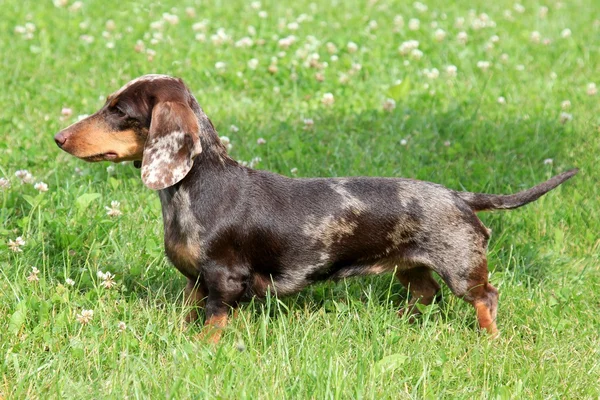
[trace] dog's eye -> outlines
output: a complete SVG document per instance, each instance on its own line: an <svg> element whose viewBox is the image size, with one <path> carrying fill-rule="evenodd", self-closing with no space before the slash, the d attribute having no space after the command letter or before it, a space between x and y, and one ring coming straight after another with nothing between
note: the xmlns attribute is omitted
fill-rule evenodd
<svg viewBox="0 0 600 400"><path fill-rule="evenodd" d="M118 116L123 117L127 116L127 115L123 110L123 109L118 106L115 106L113 109L113 110Z"/></svg>

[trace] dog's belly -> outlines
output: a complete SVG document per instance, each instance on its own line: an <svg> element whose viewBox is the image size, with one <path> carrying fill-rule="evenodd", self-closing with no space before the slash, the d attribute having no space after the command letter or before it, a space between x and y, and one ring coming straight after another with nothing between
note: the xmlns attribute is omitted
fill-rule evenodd
<svg viewBox="0 0 600 400"><path fill-rule="evenodd" d="M282 295L293 294L314 283L330 280L337 280L357 276L380 274L406 268L410 264L409 260L397 253L395 255L368 260L357 259L352 261L345 259L337 260L333 262L320 263L317 259L314 264L301 267L297 266L285 268L281 273L267 275L256 271L253 273L251 289L248 294L252 296L264 297L268 291Z"/></svg>

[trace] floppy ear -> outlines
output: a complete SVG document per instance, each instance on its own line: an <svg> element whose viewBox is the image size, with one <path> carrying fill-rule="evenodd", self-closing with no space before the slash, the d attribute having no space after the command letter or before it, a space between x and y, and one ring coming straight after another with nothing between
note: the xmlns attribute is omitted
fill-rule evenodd
<svg viewBox="0 0 600 400"><path fill-rule="evenodd" d="M149 188L155 190L160 190L175 184L184 178L190 170L193 164L193 159L196 155L200 154L202 150L199 138L199 126L195 115L189 106L183 103L175 102L160 102L154 106L148 137L144 147L141 169L142 182Z"/></svg>

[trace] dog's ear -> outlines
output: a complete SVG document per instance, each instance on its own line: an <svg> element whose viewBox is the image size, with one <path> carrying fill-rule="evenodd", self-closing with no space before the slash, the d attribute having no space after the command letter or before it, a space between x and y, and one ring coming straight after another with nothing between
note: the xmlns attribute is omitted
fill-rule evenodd
<svg viewBox="0 0 600 400"><path fill-rule="evenodd" d="M199 127L195 114L188 105L178 102L160 102L154 106L148 135L144 148L141 169L142 182L149 188L155 190L160 190L175 184L184 178L190 170L193 164L193 160L196 155L200 154L202 150L199 137Z"/></svg>

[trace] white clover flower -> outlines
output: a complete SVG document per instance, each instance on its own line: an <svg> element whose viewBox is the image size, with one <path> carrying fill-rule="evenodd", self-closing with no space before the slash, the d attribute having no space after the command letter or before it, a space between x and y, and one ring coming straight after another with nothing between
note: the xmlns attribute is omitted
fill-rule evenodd
<svg viewBox="0 0 600 400"><path fill-rule="evenodd" d="M85 43L90 44L94 42L94 37L90 35L85 34L80 36L80 40L84 42Z"/></svg>
<svg viewBox="0 0 600 400"><path fill-rule="evenodd" d="M561 35L562 38L567 38L571 37L572 33L570 29L567 28L562 30Z"/></svg>
<svg viewBox="0 0 600 400"><path fill-rule="evenodd" d="M261 7L261 2L259 1L252 1L250 5L252 9L259 10Z"/></svg>
<svg viewBox="0 0 600 400"><path fill-rule="evenodd" d="M292 31L296 31L299 27L299 24L297 22L293 21L287 24L287 29Z"/></svg>
<svg viewBox="0 0 600 400"><path fill-rule="evenodd" d="M179 17L176 15L168 13L163 13L163 19L172 25L175 25L179 23Z"/></svg>
<svg viewBox="0 0 600 400"><path fill-rule="evenodd" d="M559 119L559 120L561 124L565 124L573 119L573 118L572 114L564 112L561 112Z"/></svg>
<svg viewBox="0 0 600 400"><path fill-rule="evenodd" d="M523 71L525 70L525 66L523 64L520 64L516 65L515 69L518 71Z"/></svg>
<svg viewBox="0 0 600 400"><path fill-rule="evenodd" d="M221 142L224 146L228 146L230 143L230 139L226 136L220 136L220 140Z"/></svg>
<svg viewBox="0 0 600 400"><path fill-rule="evenodd" d="M346 46L349 53L355 53L357 50L358 52L358 45L355 43L351 41L347 43L347 46Z"/></svg>
<svg viewBox="0 0 600 400"><path fill-rule="evenodd" d="M116 217L122 215L122 213L119 208L120 208L120 202L118 201L111 201L111 205L110 207L106 206L105 207L108 216L112 217Z"/></svg>
<svg viewBox="0 0 600 400"><path fill-rule="evenodd" d="M149 62L153 61L153 60L156 55L157 54L155 50L151 49L147 49L146 51L147 59Z"/></svg>
<svg viewBox="0 0 600 400"><path fill-rule="evenodd" d="M257 143L258 145L262 145L266 144L266 140L263 138L261 137L257 139Z"/></svg>
<svg viewBox="0 0 600 400"><path fill-rule="evenodd" d="M530 35L530 40L534 43L540 43L541 39L541 35L540 32L536 31L533 31Z"/></svg>
<svg viewBox="0 0 600 400"><path fill-rule="evenodd" d="M553 164L553 160L552 158L548 158L546 159L542 162L546 165L551 165Z"/></svg>
<svg viewBox="0 0 600 400"><path fill-rule="evenodd" d="M214 45L219 46L230 41L231 37L227 34L224 28L218 28L216 34L211 35L211 40Z"/></svg>
<svg viewBox="0 0 600 400"><path fill-rule="evenodd" d="M134 51L138 53L140 53L144 52L145 48L144 42L141 40L137 40L135 45L134 47Z"/></svg>
<svg viewBox="0 0 600 400"><path fill-rule="evenodd" d="M65 280L65 284L69 286L73 286L75 285L75 281L72 279L68 278Z"/></svg>
<svg viewBox="0 0 600 400"><path fill-rule="evenodd" d="M566 110L570 108L571 106L571 102L569 100L565 100L561 102L561 108L564 110Z"/></svg>
<svg viewBox="0 0 600 400"><path fill-rule="evenodd" d="M4 178L0 178L0 189L9 189L11 186L10 181L8 179Z"/></svg>
<svg viewBox="0 0 600 400"><path fill-rule="evenodd" d="M418 1L416 2L414 2L413 5L416 10L422 13L426 12L428 9L428 7L424 4Z"/></svg>
<svg viewBox="0 0 600 400"><path fill-rule="evenodd" d="M501 97L498 97L497 102L500 104L506 104L506 100L503 96L499 96Z"/></svg>
<svg viewBox="0 0 600 400"><path fill-rule="evenodd" d="M310 118L306 118L304 119L303 120L304 125L303 129L306 130L312 129L314 125L314 120Z"/></svg>
<svg viewBox="0 0 600 400"><path fill-rule="evenodd" d="M323 94L321 102L326 106L332 106L335 100L333 94L329 92Z"/></svg>
<svg viewBox="0 0 600 400"><path fill-rule="evenodd" d="M436 68L432 68L431 70L427 69L424 69L423 72L426 77L433 80L433 79L437 79L439 76L439 70Z"/></svg>
<svg viewBox="0 0 600 400"><path fill-rule="evenodd" d="M378 28L378 24L377 21L373 20L370 20L368 24L368 29L369 31L376 30Z"/></svg>
<svg viewBox="0 0 600 400"><path fill-rule="evenodd" d="M259 63L258 59L254 58L253 58L249 60L247 64L248 68L253 69L251 70L256 70L256 67L257 69Z"/></svg>
<svg viewBox="0 0 600 400"><path fill-rule="evenodd" d="M329 54L335 54L339 51L338 50L335 44L331 42L327 42L326 44L326 48Z"/></svg>
<svg viewBox="0 0 600 400"><path fill-rule="evenodd" d="M30 175L29 171L27 170L18 170L15 172L15 176L19 178L19 179L23 179L26 175Z"/></svg>
<svg viewBox="0 0 600 400"><path fill-rule="evenodd" d="M220 61L216 63L215 64L215 68L220 72L224 71L226 67L226 63Z"/></svg>
<svg viewBox="0 0 600 400"><path fill-rule="evenodd" d="M251 38L246 36L242 38L235 43L235 47L241 48L253 46L254 42Z"/></svg>
<svg viewBox="0 0 600 400"><path fill-rule="evenodd" d="M19 170L15 172L15 176L16 176L22 180L20 181L24 184L29 184L33 183L35 179L31 173L27 170Z"/></svg>
<svg viewBox="0 0 600 400"><path fill-rule="evenodd" d="M231 126L230 124L230 128L229 128L231 132L235 132L233 133L239 132L239 127L236 127L238 126L232 124Z"/></svg>
<svg viewBox="0 0 600 400"><path fill-rule="evenodd" d="M258 14L259 18L264 19L266 19L268 17L268 13L266 11L262 10L258 12Z"/></svg>
<svg viewBox="0 0 600 400"><path fill-rule="evenodd" d="M111 289L112 287L116 286L116 282L114 280L114 274L110 273L111 272L107 272L105 273L104 273L102 277L101 276L102 281L100 285L107 289Z"/></svg>
<svg viewBox="0 0 600 400"><path fill-rule="evenodd" d="M297 175L298 171L298 168L295 168L295 167L290 170L290 171L292 175Z"/></svg>
<svg viewBox="0 0 600 400"><path fill-rule="evenodd" d="M416 60L420 60L423 56L423 52L421 50L417 49L413 49L410 54L411 58L412 58Z"/></svg>
<svg viewBox="0 0 600 400"><path fill-rule="evenodd" d="M121 321L120 320L117 326L119 331L119 332L123 332L125 331L127 327L125 322Z"/></svg>
<svg viewBox="0 0 600 400"><path fill-rule="evenodd" d="M69 8L70 11L74 12L78 11L83 7L83 3L81 1L77 1L73 3Z"/></svg>
<svg viewBox="0 0 600 400"><path fill-rule="evenodd" d="M83 309L81 313L76 316L78 322L82 324L82 325L86 325L90 323L93 318L94 312L93 310L89 310Z"/></svg>
<svg viewBox="0 0 600 400"><path fill-rule="evenodd" d="M115 166L111 165L109 165L106 169L107 173L110 175L114 174L115 170Z"/></svg>
<svg viewBox="0 0 600 400"><path fill-rule="evenodd" d="M444 40L447 34L445 33L447 32L442 29L439 29L438 27L434 33L434 37L436 41L440 42Z"/></svg>
<svg viewBox="0 0 600 400"><path fill-rule="evenodd" d="M68 0L53 0L53 3L55 7L60 8L66 7L68 3Z"/></svg>
<svg viewBox="0 0 600 400"><path fill-rule="evenodd" d="M409 40L404 42L399 46L398 50L401 55L407 55L411 53L411 52L419 47L419 42L416 40Z"/></svg>
<svg viewBox="0 0 600 400"><path fill-rule="evenodd" d="M468 35L466 32L462 31L457 34L457 41L461 44L466 44L468 40Z"/></svg>
<svg viewBox="0 0 600 400"><path fill-rule="evenodd" d="M416 31L420 29L420 20L415 18L411 18L409 21L408 26L409 30L414 31Z"/></svg>
<svg viewBox="0 0 600 400"><path fill-rule="evenodd" d="M393 22L395 27L394 31L396 32L400 29L404 27L404 19L402 15L396 15L394 18Z"/></svg>
<svg viewBox="0 0 600 400"><path fill-rule="evenodd" d="M477 63L477 67L483 71L487 71L491 65L491 62L487 61L478 61Z"/></svg>
<svg viewBox="0 0 600 400"><path fill-rule="evenodd" d="M203 31L201 32L205 32L207 28L208 21L206 20L202 20L204 21L197 22L192 25L192 30L196 32Z"/></svg>
<svg viewBox="0 0 600 400"><path fill-rule="evenodd" d="M385 111L389 112L393 111L396 107L396 101L390 98L388 98L383 102L383 106L382 106Z"/></svg>
<svg viewBox="0 0 600 400"><path fill-rule="evenodd" d="M518 3L516 3L513 8L514 8L515 11L519 13L524 13L525 11L525 7L522 5Z"/></svg>
<svg viewBox="0 0 600 400"><path fill-rule="evenodd" d="M40 193L49 191L48 190L48 186L46 183L42 182L38 182L34 184L34 189L38 190Z"/></svg>
<svg viewBox="0 0 600 400"><path fill-rule="evenodd" d="M548 7L544 6L541 6L539 10L539 17L541 18L545 18L547 15L549 10Z"/></svg>
<svg viewBox="0 0 600 400"><path fill-rule="evenodd" d="M448 65L445 70L447 75L450 77L456 77L457 75L457 67L454 65Z"/></svg>
<svg viewBox="0 0 600 400"><path fill-rule="evenodd" d="M596 95L598 91L597 88L596 84L592 82L593 83L589 83L587 87L587 94L591 96L592 96Z"/></svg>
<svg viewBox="0 0 600 400"><path fill-rule="evenodd" d="M284 49L287 49L293 45L297 40L296 36L292 35L290 35L286 37L278 40L278 46Z"/></svg>
<svg viewBox="0 0 600 400"><path fill-rule="evenodd" d="M250 168L254 168L257 165L262 161L261 157L254 157L248 164L249 169Z"/></svg>
<svg viewBox="0 0 600 400"><path fill-rule="evenodd" d="M498 35L492 35L494 36L490 37L490 42L495 44L499 42L500 39Z"/></svg>
<svg viewBox="0 0 600 400"><path fill-rule="evenodd" d="M27 278L27 281L31 282L35 282L39 281L39 279L38 275L40 271L35 267L32 267L31 273L30 274Z"/></svg>
<svg viewBox="0 0 600 400"><path fill-rule="evenodd" d="M402 139L400 142L400 145L405 146L406 146L408 142L407 141L406 139Z"/></svg>
<svg viewBox="0 0 600 400"><path fill-rule="evenodd" d="M25 34L27 31L25 27L25 26L18 25L14 27L14 32L18 34Z"/></svg>

